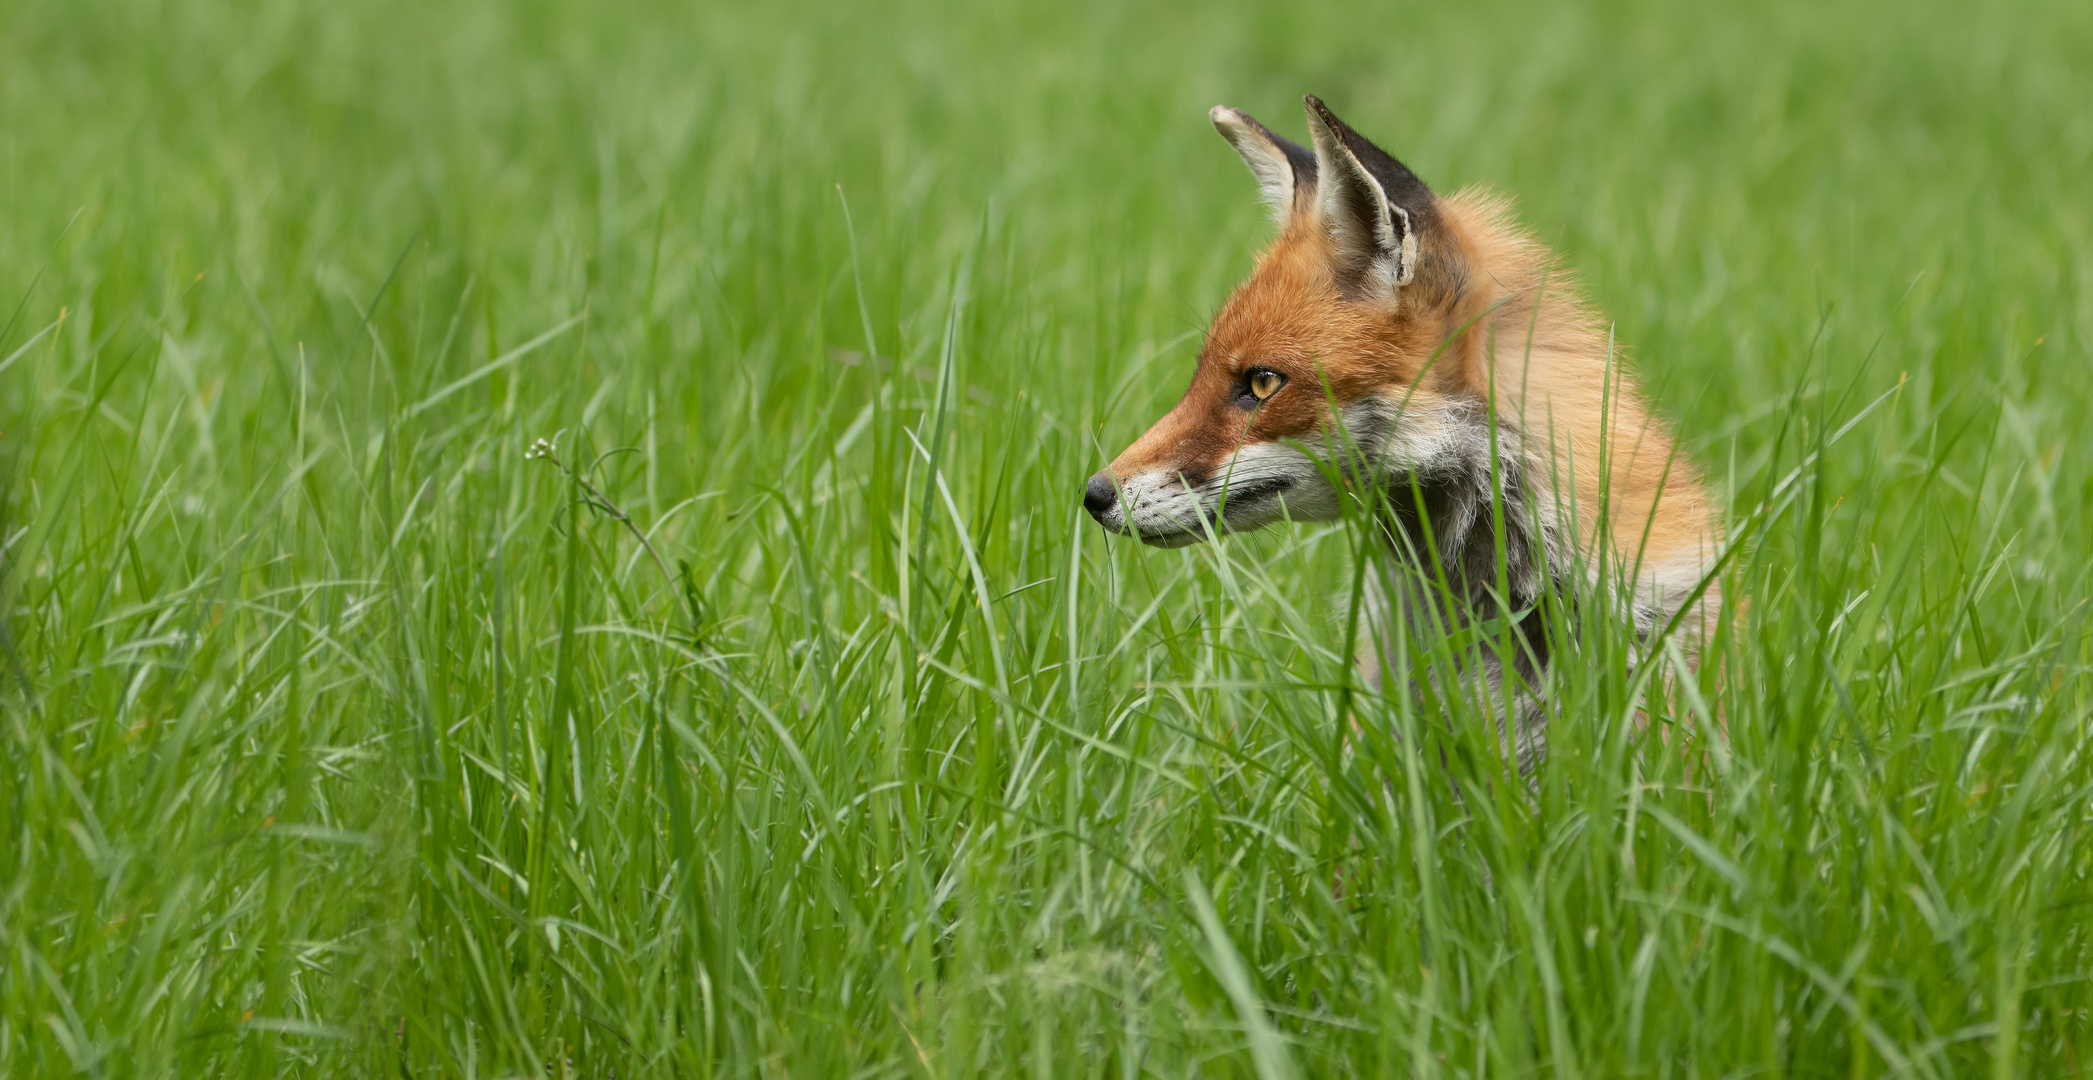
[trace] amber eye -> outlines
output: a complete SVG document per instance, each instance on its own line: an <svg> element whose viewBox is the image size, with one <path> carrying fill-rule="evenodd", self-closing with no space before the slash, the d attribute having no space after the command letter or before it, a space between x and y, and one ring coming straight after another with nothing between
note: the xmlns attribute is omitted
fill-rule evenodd
<svg viewBox="0 0 2093 1080"><path fill-rule="evenodd" d="M1285 385L1286 377L1278 372L1262 369L1256 369L1251 372L1248 384L1251 395L1260 402L1267 400Z"/></svg>

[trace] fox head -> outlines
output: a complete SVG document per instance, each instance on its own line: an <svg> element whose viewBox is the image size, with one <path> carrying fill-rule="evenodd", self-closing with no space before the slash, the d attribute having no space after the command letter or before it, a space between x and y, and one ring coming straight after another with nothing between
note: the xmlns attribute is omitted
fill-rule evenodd
<svg viewBox="0 0 2093 1080"><path fill-rule="evenodd" d="M1464 429L1450 420L1468 403L1454 362L1438 374L1434 357L1457 329L1471 271L1467 247L1441 201L1411 170L1347 126L1313 95L1305 99L1313 150L1284 139L1241 110L1216 106L1210 120L1248 164L1281 231L1221 310L1205 337L1190 387L1182 400L1086 485L1085 506L1103 526L1157 546L1184 546L1215 532L1248 531L1279 520L1335 520L1348 460L1402 469L1424 468Z"/></svg>

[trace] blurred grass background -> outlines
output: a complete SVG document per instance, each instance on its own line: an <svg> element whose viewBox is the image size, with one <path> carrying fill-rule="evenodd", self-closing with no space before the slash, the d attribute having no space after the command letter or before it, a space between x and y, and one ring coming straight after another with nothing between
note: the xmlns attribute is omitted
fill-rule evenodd
<svg viewBox="0 0 2093 1080"><path fill-rule="evenodd" d="M2093 1049L2087 650L2088 469L2070 441L2093 404L2093 8L2081 3L1469 6L197 3L14 1L0 12L0 624L5 630L0 1067L11 1076L1793 1075L2075 1076ZM1299 138L1299 94L1313 91L1442 190L1483 182L1509 194L1612 318L1628 362L1743 519L1765 508L1731 586L1752 608L1714 697L1731 734L1700 767L1634 749L1635 684L1600 661L1573 677L1536 799L1475 779L1464 803L1392 728L1418 718L1351 693L1341 604L1358 540L1341 528L1272 533L1176 553L1105 542L1077 506L1081 481L1179 395L1202 327L1266 233L1250 180L1203 114L1225 102ZM526 446L552 435L601 489L654 537L676 581ZM1452 732L1454 775L1482 777L1489 738Z"/></svg>

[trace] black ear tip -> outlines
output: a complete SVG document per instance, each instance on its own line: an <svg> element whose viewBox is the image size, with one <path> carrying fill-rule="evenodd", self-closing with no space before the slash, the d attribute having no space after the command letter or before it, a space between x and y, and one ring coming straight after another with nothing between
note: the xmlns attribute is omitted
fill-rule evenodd
<svg viewBox="0 0 2093 1080"><path fill-rule="evenodd" d="M1308 94L1304 96L1304 105L1312 120L1319 121L1333 131L1344 131L1344 125L1320 98L1312 94Z"/></svg>

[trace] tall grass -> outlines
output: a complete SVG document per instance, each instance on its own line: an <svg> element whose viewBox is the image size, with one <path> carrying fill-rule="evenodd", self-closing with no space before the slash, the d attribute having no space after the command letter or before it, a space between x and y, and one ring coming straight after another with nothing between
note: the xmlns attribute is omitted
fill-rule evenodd
<svg viewBox="0 0 2093 1080"><path fill-rule="evenodd" d="M2092 12L2077 4L1708 12L1624 3L1573 9L971 7L91 3L0 8L0 604L6 875L0 889L0 1069L13 1076L1747 1075L2074 1076L2093 1051L2086 578L2093 486L2071 439L2093 399ZM1559 659L1549 757L1528 786L1469 700L1434 710L1360 682L1350 590L1375 542L1367 528L1288 529L1167 553L1105 539L1079 508L1081 481L1179 393L1200 328L1263 235L1250 181L1201 117L1223 101L1293 131L1299 92L1314 90L1443 189L1484 180L1510 193L1617 323L1624 356L1726 499L1739 545L1723 584L1750 607L1697 678L1629 664L1623 629L1593 620Z"/></svg>

